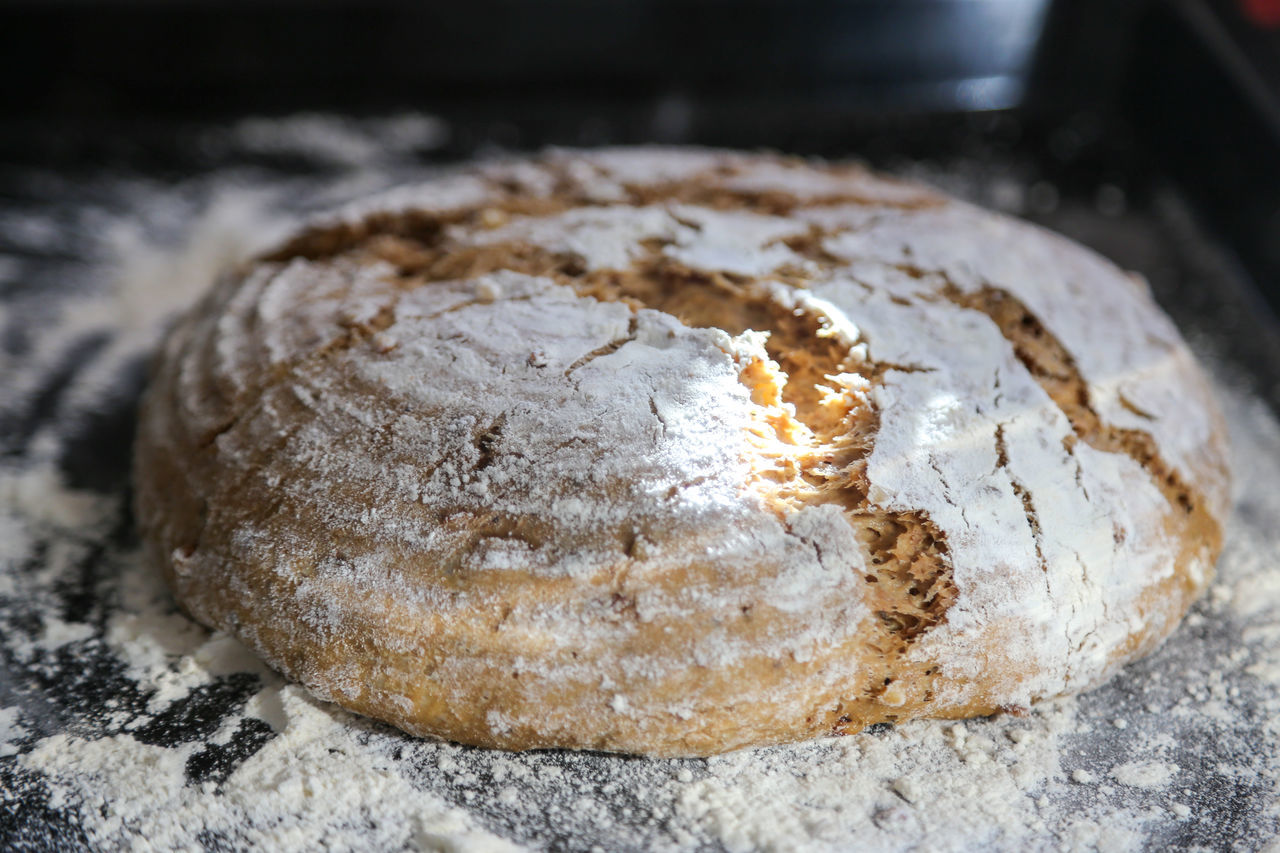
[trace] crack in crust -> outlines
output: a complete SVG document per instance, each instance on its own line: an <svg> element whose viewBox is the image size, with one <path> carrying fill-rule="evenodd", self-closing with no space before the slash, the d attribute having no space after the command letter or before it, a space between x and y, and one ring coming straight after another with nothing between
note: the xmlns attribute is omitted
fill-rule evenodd
<svg viewBox="0 0 1280 853"><path fill-rule="evenodd" d="M737 336L750 330L770 333L764 345L768 359L751 359L739 375L763 414L757 435L760 458L773 464L758 470L761 488L782 516L807 506L838 505L872 558L864 579L866 600L878 621L866 643L883 663L882 670L869 675L863 691L872 698L888 695L893 705L925 700L938 669L922 665L890 693L891 671L912 671L915 665L907 660L908 649L922 635L945 620L946 611L957 597L944 536L924 512L894 511L870 505L866 467L880 419L865 393L895 367L855 355L854 342L839 340L816 310L788 307L769 291L766 280L690 268L653 253L629 272L607 271L587 276L578 293L664 311L690 326L716 327ZM839 731L861 727L860 718L837 726Z"/></svg>
<svg viewBox="0 0 1280 853"><path fill-rule="evenodd" d="M1048 572L1048 567L1043 554L1042 533L1038 513L1034 505L1031 494L1024 484L1014 476L1009 468L1008 451L1004 433L1005 424L1001 423L996 425L995 436L995 443L997 458L996 469L1006 469L1015 495L1020 499L1029 525L1032 531L1037 560L1043 571Z"/></svg>
<svg viewBox="0 0 1280 853"><path fill-rule="evenodd" d="M1067 418L1076 437L1097 450L1127 455L1143 468L1176 514L1184 517L1191 525L1211 531L1210 541L1220 542L1220 528L1197 489L1160 455L1153 435L1145 431L1105 424L1092 405L1088 384L1081 375L1074 359L1062 344L1024 304L1008 291L990 286L971 292L964 292L949 282L941 292L942 296L957 305L984 313L993 321L1012 346L1017 357ZM1136 412L1136 407L1122 399L1122 405Z"/></svg>
<svg viewBox="0 0 1280 853"><path fill-rule="evenodd" d="M634 314L628 324L628 329L626 334L597 348L577 359L565 370L564 375L569 378L575 371L598 358L614 353L627 343L635 340L637 335L637 322Z"/></svg>
<svg viewBox="0 0 1280 853"><path fill-rule="evenodd" d="M823 715L834 732L856 731L871 721L896 719L892 707L930 701L940 668L934 662L909 659L910 647L944 619L957 594L944 533L921 511L896 511L870 504L866 469L880 417L866 394L890 370L920 370L914 366L875 362L853 349L859 342L842 340L832 333L828 319L812 308L784 304L777 288L804 288L805 273L788 269L764 278L690 267L662 255L663 241L644 241L642 255L626 269L587 269L580 256L513 241L476 246L454 244L447 236L448 225L500 223L511 213L547 213L585 204L583 200L552 198L441 214L377 214L358 223L307 233L265 258L272 261L342 257L360 263L387 262L395 268L400 286L409 289L439 281L471 279L502 270L552 278L582 296L665 312L688 326L717 328L733 335L763 331L765 358L749 359L739 377L761 409L754 437L758 450L757 487L782 518L807 506L837 505L871 558L862 581L865 600L875 617L865 643L881 664L866 672L858 693ZM633 205L673 200L773 214L790 212L797 201L777 196L701 190L691 193L687 185L631 191ZM566 374L634 339L634 319L628 334L579 359ZM858 203L842 196L838 203Z"/></svg>

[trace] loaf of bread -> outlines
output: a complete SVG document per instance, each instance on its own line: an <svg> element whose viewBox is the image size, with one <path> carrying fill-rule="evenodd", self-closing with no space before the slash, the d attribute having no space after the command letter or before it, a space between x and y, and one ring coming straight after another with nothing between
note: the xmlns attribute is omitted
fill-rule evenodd
<svg viewBox="0 0 1280 853"><path fill-rule="evenodd" d="M562 747L660 755L702 755L921 717L959 718L1011 710L1098 684L1168 635L1210 578L1229 501L1223 426L1205 377L1141 280L1055 234L856 167L708 150L641 148L558 152L453 171L322 218L220 282L168 335L141 412L135 460L137 521L180 606L202 623L234 634L279 670L330 701L420 735L509 749Z"/></svg>

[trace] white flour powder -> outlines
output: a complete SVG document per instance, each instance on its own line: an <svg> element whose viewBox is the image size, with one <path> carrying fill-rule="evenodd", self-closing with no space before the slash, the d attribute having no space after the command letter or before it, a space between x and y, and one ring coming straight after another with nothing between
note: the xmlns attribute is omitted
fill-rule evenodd
<svg viewBox="0 0 1280 853"><path fill-rule="evenodd" d="M184 246L167 254L144 248L119 220L108 238L127 250L113 291L99 265L24 350L0 353L0 412L30 406L78 343L97 333L107 341L82 356L56 407L0 465L0 627L6 651L0 676L0 809L44 816L44 843L110 849L403 849L496 850L547 847L619 849L1099 850L1219 846L1224 826L1253 848L1276 836L1280 736L1280 427L1262 403L1227 385L1221 395L1234 440L1237 508L1212 592L1165 647L1092 694L1039 707L1027 716L952 722L919 722L842 738L694 760L652 760L554 752L511 754L417 740L322 704L268 671L234 640L208 632L181 615L128 532L123 487L90 489L73 483L64 463L100 411L120 404L121 378L155 342L165 318L222 264L273 236L260 227L269 194L226 192ZM135 188L127 206L159 218L168 195ZM78 688L77 660L94 661L83 681L108 684L110 689ZM269 147L270 134L257 125L246 128L251 143ZM5 326L24 322L12 308Z"/></svg>

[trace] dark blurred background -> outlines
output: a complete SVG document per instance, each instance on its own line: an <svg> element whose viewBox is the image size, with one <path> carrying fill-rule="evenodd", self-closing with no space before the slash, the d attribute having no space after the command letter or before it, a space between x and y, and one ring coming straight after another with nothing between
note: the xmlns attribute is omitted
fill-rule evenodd
<svg viewBox="0 0 1280 853"><path fill-rule="evenodd" d="M1243 361L1280 363L1273 310L1280 305L1280 0L796 0L789 2L690 0L472 0L463 3L318 0L103 0L0 1L0 165L57 169L138 169L164 175L200 167L192 130L255 116L317 112L354 117L419 112L441 118L450 132L423 160L459 159L483 150L562 144L669 142L770 148L833 156L857 156L890 168L908 161L994 163L1065 200L1082 194L1140 212L1153 185L1173 185L1192 207L1198 228L1226 246L1248 284L1232 303L1258 325L1232 334L1264 341ZM1189 285L1158 294L1173 311L1194 318L1211 309L1210 300Z"/></svg>
<svg viewBox="0 0 1280 853"><path fill-rule="evenodd" d="M105 0L0 1L0 156L77 156L77 145L101 143L104 135L187 121L314 110L360 115L412 108L452 118L463 130L453 144L460 153L488 133L507 146L528 147L548 142L685 141L830 153L864 149L889 120L1012 110L1037 128L1070 126L1055 141L1061 159L1097 157L1099 137L1136 134L1149 149L1131 156L1160 158L1218 217L1274 297L1280 261L1280 0L796 0L792 2L632 0L471 0L462 3L316 0ZM899 148L911 140L881 136Z"/></svg>

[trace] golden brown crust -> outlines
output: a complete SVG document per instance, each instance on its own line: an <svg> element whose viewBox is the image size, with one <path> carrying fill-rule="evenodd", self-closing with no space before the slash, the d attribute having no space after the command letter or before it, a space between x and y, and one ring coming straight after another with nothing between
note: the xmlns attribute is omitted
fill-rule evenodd
<svg viewBox="0 0 1280 853"><path fill-rule="evenodd" d="M1120 273L1027 229L1006 239L1029 254L1061 253L1064 268L1098 277L1096 299L1117 301L1115 334L1144 333L1159 345L1079 360L1060 336L1081 320L1037 313L1026 300L1057 304L1053 283L969 283L925 228L962 230L983 217L926 190L884 181L855 168L814 166L771 158L708 154L678 178L626 180L628 152L487 169L484 200L452 206L423 189L422 206L311 228L225 282L170 335L142 411L135 465L139 526L179 600L198 621L236 633L277 668L344 706L420 734L517 749L556 746L661 754L705 754L923 716L972 717L1088 686L1164 638L1205 584L1220 545L1225 473L1221 426L1186 350L1142 293L1108 291ZM922 260L861 258L843 247L894 218L920 219ZM1096 398L1130 373L1143 388L1185 383L1184 399L1137 403L1121 390L1105 421ZM996 383L912 439L906 427L994 368ZM899 317L916 317L918 344L898 354ZM1168 426L1178 404L1201 408L1179 432ZM1107 509L1083 525L1075 505ZM956 325L930 340L937 316Z"/></svg>

